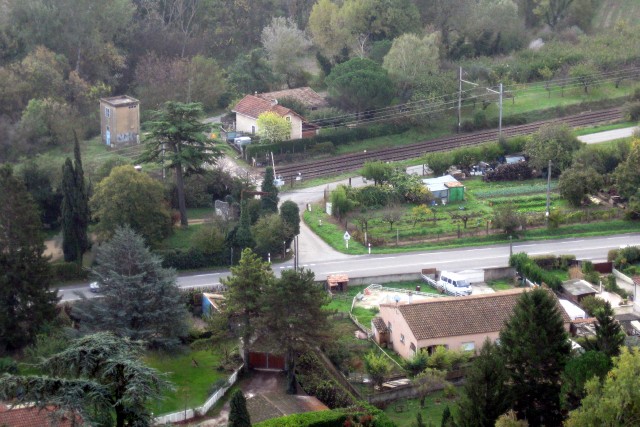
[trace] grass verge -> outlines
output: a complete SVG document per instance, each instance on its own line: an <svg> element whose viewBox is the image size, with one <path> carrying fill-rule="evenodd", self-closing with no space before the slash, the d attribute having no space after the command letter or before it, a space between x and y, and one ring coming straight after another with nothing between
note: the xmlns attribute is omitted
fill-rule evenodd
<svg viewBox="0 0 640 427"><path fill-rule="evenodd" d="M416 417L418 413L422 413L422 418L425 425L440 425L443 412L448 405L452 413L455 411L455 403L456 399L451 399L444 397L443 391L437 391L427 396L425 400L425 408L420 408L420 399L407 399L398 401L390 404L384 411L387 416L398 426L412 426L416 421Z"/></svg>

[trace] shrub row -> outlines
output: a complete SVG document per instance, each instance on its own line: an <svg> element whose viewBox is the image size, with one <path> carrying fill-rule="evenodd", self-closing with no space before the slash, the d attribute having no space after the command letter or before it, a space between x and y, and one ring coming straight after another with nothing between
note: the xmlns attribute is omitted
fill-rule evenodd
<svg viewBox="0 0 640 427"><path fill-rule="evenodd" d="M334 146L344 145L356 141L382 136L398 134L404 132L411 127L405 123L389 123L379 125L353 128L341 128L333 130L326 130L313 137L284 141L277 143L270 144L250 145L246 148L246 152L249 157L261 158L267 155L271 152L276 153L298 152L305 151L319 144L330 142Z"/></svg>
<svg viewBox="0 0 640 427"><path fill-rule="evenodd" d="M182 270L199 269L224 265L228 260L227 250L219 253L212 254L206 253L196 248L191 248L187 250L176 249L168 250L158 250L153 252L158 255L163 259L162 264L163 268L173 268L177 270Z"/></svg>
<svg viewBox="0 0 640 427"><path fill-rule="evenodd" d="M552 289L555 290L559 290L562 284L561 280L549 272L540 267L533 259L529 258L526 253L519 253L511 256L509 261L509 265L516 268L518 272L528 279L532 281L540 284L544 283Z"/></svg>
<svg viewBox="0 0 640 427"><path fill-rule="evenodd" d="M640 246L630 246L623 248L610 250L607 257L608 261L613 261L616 268L620 269L624 269L628 266L636 263L640 261Z"/></svg>
<svg viewBox="0 0 640 427"><path fill-rule="evenodd" d="M64 282L74 280L85 280L88 276L88 272L76 263L72 262L61 262L59 263L54 263L50 264L52 279L55 283L60 282Z"/></svg>
<svg viewBox="0 0 640 427"><path fill-rule="evenodd" d="M253 425L256 427L341 427L344 425L363 425L374 427L395 427L395 425L382 410L360 401L357 405L328 411L321 411L290 415L261 422Z"/></svg>
<svg viewBox="0 0 640 427"><path fill-rule="evenodd" d="M561 255L557 256L553 255L536 255L529 258L534 262L540 267L547 270L556 269L560 269L565 270L569 268L573 264L576 259L575 255Z"/></svg>

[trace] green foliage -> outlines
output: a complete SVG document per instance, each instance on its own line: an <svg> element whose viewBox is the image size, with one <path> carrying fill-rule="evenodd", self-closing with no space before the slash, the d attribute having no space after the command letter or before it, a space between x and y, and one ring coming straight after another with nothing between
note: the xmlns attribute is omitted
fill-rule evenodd
<svg viewBox="0 0 640 427"><path fill-rule="evenodd" d="M50 264L51 275L52 281L56 283L87 278L87 271L85 270L75 262L58 262Z"/></svg>
<svg viewBox="0 0 640 427"><path fill-rule="evenodd" d="M573 153L581 147L582 143L575 137L570 129L565 125L552 124L543 126L536 132L532 134L525 146L525 153L529 158L529 163L540 172L547 169L549 160L552 162L552 175L557 176L571 165Z"/></svg>
<svg viewBox="0 0 640 427"><path fill-rule="evenodd" d="M5 376L0 383L0 395L6 398L15 398L17 402L33 402L39 409L52 405L69 412L93 424L118 425L148 425L151 421L151 414L147 404L161 397L161 391L169 386L163 375L143 364L139 359L140 349L138 344L110 333L101 333L87 336L74 341L64 350L44 360L38 365L38 369L45 372L45 376Z"/></svg>
<svg viewBox="0 0 640 427"><path fill-rule="evenodd" d="M275 214L268 214L261 217L252 228L252 235L255 241L255 252L263 257L267 257L270 252L274 257L283 250L283 242L290 241L291 233L280 216Z"/></svg>
<svg viewBox="0 0 640 427"><path fill-rule="evenodd" d="M510 394L514 402L513 408L533 424L554 424L560 423L562 416L560 410L560 376L569 358L571 347L567 338L560 306L552 292L543 288L538 288L524 293L520 296L512 316L500 332L500 347L510 379Z"/></svg>
<svg viewBox="0 0 640 427"><path fill-rule="evenodd" d="M414 354L410 359L403 359L403 366L406 371L411 378L423 371L427 366L429 358L428 352L420 351Z"/></svg>
<svg viewBox="0 0 640 427"><path fill-rule="evenodd" d="M243 250L247 248L253 248L255 245L255 241L252 234L251 229L251 223L250 219L249 214L248 204L246 200L242 200L240 207L240 220L236 230L233 243L234 247L237 247Z"/></svg>
<svg viewBox="0 0 640 427"><path fill-rule="evenodd" d="M300 213L298 205L294 201L288 200L281 204L280 209L280 216L287 230L287 240L291 240L296 235L300 234Z"/></svg>
<svg viewBox="0 0 640 427"><path fill-rule="evenodd" d="M364 165L359 172L364 178L371 179L374 181L374 185L380 185L388 181L393 172L393 167L391 164L381 161L366 161Z"/></svg>
<svg viewBox="0 0 640 427"><path fill-rule="evenodd" d="M18 372L18 366L16 361L10 357L1 357L0 360L0 374L8 373L9 374L17 374Z"/></svg>
<svg viewBox="0 0 640 427"><path fill-rule="evenodd" d="M339 410L320 411L289 415L260 422L261 423L254 424L254 427L327 427L342 426L347 419L347 415L338 409Z"/></svg>
<svg viewBox="0 0 640 427"><path fill-rule="evenodd" d="M179 339L186 335L187 327L186 321L187 313L185 306L181 304L182 298L176 283L175 271L161 268L161 260L155 256L145 247L143 239L129 227L117 229L114 236L108 243L101 245L96 256L96 265L92 270L92 275L99 283L102 294L101 298L88 299L84 296L73 312L81 319L81 330L86 331L98 331L109 330L134 340L143 340L151 348L170 348L179 344Z"/></svg>
<svg viewBox="0 0 640 427"><path fill-rule="evenodd" d="M568 427L592 427L604 425L633 425L640 416L640 411L638 404L640 397L640 349L636 348L630 350L623 347L621 355L613 359L613 368L603 381L596 377L586 381L586 394L581 403L581 407L571 412L564 424Z"/></svg>
<svg viewBox="0 0 640 427"><path fill-rule="evenodd" d="M230 409L228 423L228 427L251 427L250 415L247 409L246 400L241 390L235 390L231 396Z"/></svg>
<svg viewBox="0 0 640 427"><path fill-rule="evenodd" d="M518 253L511 256L509 260L509 265L516 268L518 272L528 279L532 281L540 284L544 283L552 289L555 290L559 290L562 284L562 280L557 277L550 272L543 269L536 263L525 253Z"/></svg>
<svg viewBox="0 0 640 427"><path fill-rule="evenodd" d="M510 181L527 180L532 178L532 172L533 172L527 162L517 162L519 163L504 164L497 167L494 171L490 171L485 174L484 179L489 182L496 181Z"/></svg>
<svg viewBox="0 0 640 427"><path fill-rule="evenodd" d="M31 342L41 326L55 317L57 299L55 291L50 290L51 277L48 259L43 256L44 247L39 216L35 204L21 181L13 175L13 169L8 165L0 166L0 243L0 314L0 354L19 349Z"/></svg>
<svg viewBox="0 0 640 427"><path fill-rule="evenodd" d="M509 204L501 205L494 209L494 215L493 219L494 227L503 230L506 235L516 235L519 228L523 223L523 219L522 215L518 213L513 203L507 203Z"/></svg>
<svg viewBox="0 0 640 427"><path fill-rule="evenodd" d="M71 161L67 156L63 169L62 189L63 197L61 212L62 216L63 240L63 249L65 262L75 262L82 267L82 259L83 255L91 246L87 233L90 217L88 202L88 195L85 186L79 143L75 134L74 157L74 166Z"/></svg>
<svg viewBox="0 0 640 427"><path fill-rule="evenodd" d="M637 166L640 162L640 139L635 139L632 143L631 150L626 158L616 168L614 172L614 177L619 193L622 197L629 198L636 195L640 186L640 170Z"/></svg>
<svg viewBox="0 0 640 427"><path fill-rule="evenodd" d="M268 194L261 195L261 211L264 213L272 212L273 213L278 213L278 204L279 200L278 195L278 189L274 183L274 171L272 167L266 167L264 176L261 188L261 191Z"/></svg>
<svg viewBox="0 0 640 427"><path fill-rule="evenodd" d="M51 229L56 229L59 225L61 209L61 204L63 196L61 192L57 187L54 190L52 173L51 169L41 163L34 160L29 160L23 166L20 171L20 175L24 184L31 195L38 208L43 226L47 227Z"/></svg>
<svg viewBox="0 0 640 427"><path fill-rule="evenodd" d="M471 353L462 351L449 349L443 346L437 346L432 354L427 358L427 367L444 371L448 371L459 368L460 366L468 361Z"/></svg>
<svg viewBox="0 0 640 427"><path fill-rule="evenodd" d="M590 316L594 317L596 313L600 310L604 309L604 308L607 303L608 302L598 297L592 296L588 296L581 300L581 306Z"/></svg>
<svg viewBox="0 0 640 427"><path fill-rule="evenodd" d="M228 70L228 82L231 87L237 96L243 96L248 93L252 93L256 91L259 93L268 92L276 80L266 58L266 53L263 49L257 48L246 54L239 54Z"/></svg>
<svg viewBox="0 0 640 427"><path fill-rule="evenodd" d="M366 185L368 186L351 189L348 189L348 197L356 205L366 208L378 208L387 206L398 200L395 193L391 187L387 186L376 186Z"/></svg>
<svg viewBox="0 0 640 427"><path fill-rule="evenodd" d="M446 371L428 367L423 371L417 375L411 380L418 393L421 408L424 408L425 400L427 395L432 392L435 388L444 386L446 383L445 376L446 378Z"/></svg>
<svg viewBox="0 0 640 427"><path fill-rule="evenodd" d="M601 175L594 169L590 167L586 167L580 166L568 168L561 174L558 185L558 188L562 197L568 200L571 205L579 207L586 196L599 190L603 186L604 181Z"/></svg>
<svg viewBox="0 0 640 427"><path fill-rule="evenodd" d="M203 173L206 165L213 165L222 154L220 150L213 141L208 139L205 135L210 126L199 121L203 114L202 104L196 103L183 103L170 101L166 103L164 109L153 113L153 120L148 123L149 132L145 139L145 150L138 160L143 163L157 163L172 169L174 173L177 192L181 223L184 227L188 226L184 186L184 175Z"/></svg>
<svg viewBox="0 0 640 427"><path fill-rule="evenodd" d="M594 312L597 321L596 326L596 335L595 340L588 342L591 349L601 352L610 358L620 355L620 347L624 345L625 335L620 325L614 318L614 312L608 302Z"/></svg>
<svg viewBox="0 0 640 427"><path fill-rule="evenodd" d="M508 386L509 374L505 367L499 347L486 339L478 355L471 364L466 373L466 378L456 412L456 424L460 427L476 426L483 427L489 427L494 425L497 418L510 407L511 399Z"/></svg>
<svg viewBox="0 0 640 427"><path fill-rule="evenodd" d="M627 103L624 107L623 113L626 120L631 121L640 121L640 101L633 102Z"/></svg>
<svg viewBox="0 0 640 427"><path fill-rule="evenodd" d="M385 70L378 64L367 59L355 58L335 66L325 80L331 101L341 108L352 111L360 112L381 107L387 105L393 96L393 85Z"/></svg>
<svg viewBox="0 0 640 427"><path fill-rule="evenodd" d="M291 122L284 117L275 112L268 111L263 113L258 116L257 123L258 133L262 141L264 141L271 144L276 143L290 139L291 133Z"/></svg>
<svg viewBox="0 0 640 427"><path fill-rule="evenodd" d="M355 204L348 198L347 187L343 185L339 185L331 192L332 215L340 219L341 219L351 211L353 210Z"/></svg>
<svg viewBox="0 0 640 427"><path fill-rule="evenodd" d="M326 370L321 363L313 353L307 351L300 355L297 362L298 379L302 387L307 394L315 396L326 405L330 408L340 408L355 404L355 398L341 385L331 378L330 374Z"/></svg>
<svg viewBox="0 0 640 427"><path fill-rule="evenodd" d="M604 378L611 367L611 359L605 354L599 351L588 351L569 360L562 375L562 388L561 392L563 407L568 410L572 410L578 408L581 400L585 395L585 385L587 381L596 376L600 381Z"/></svg>
<svg viewBox="0 0 640 427"><path fill-rule="evenodd" d="M372 351L364 357L365 368L372 381L374 387L381 387L386 378L389 374L391 370L391 365L386 355L382 353L376 353Z"/></svg>
<svg viewBox="0 0 640 427"><path fill-rule="evenodd" d="M164 201L164 190L161 184L144 173L138 172L131 166L120 166L113 169L109 176L96 185L94 194L90 200L93 216L99 220L96 230L102 238L110 238L118 227L127 225L144 237L150 245L156 245L171 233L171 218ZM146 197L140 197L143 193Z"/></svg>
<svg viewBox="0 0 640 427"><path fill-rule="evenodd" d="M229 252L227 247L223 252L213 254L206 252L196 247L185 250L181 249L169 250L158 250L153 252L162 258L162 267L166 268L170 268L178 270L192 270L225 265L229 264Z"/></svg>

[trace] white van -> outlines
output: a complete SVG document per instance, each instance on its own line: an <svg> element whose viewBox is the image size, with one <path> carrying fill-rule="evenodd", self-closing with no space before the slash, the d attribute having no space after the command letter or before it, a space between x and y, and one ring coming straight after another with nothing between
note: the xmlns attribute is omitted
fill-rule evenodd
<svg viewBox="0 0 640 427"><path fill-rule="evenodd" d="M447 294L455 296L467 296L471 294L472 290L470 285L468 281L462 276L458 274L446 271L442 271L437 281L437 287Z"/></svg>

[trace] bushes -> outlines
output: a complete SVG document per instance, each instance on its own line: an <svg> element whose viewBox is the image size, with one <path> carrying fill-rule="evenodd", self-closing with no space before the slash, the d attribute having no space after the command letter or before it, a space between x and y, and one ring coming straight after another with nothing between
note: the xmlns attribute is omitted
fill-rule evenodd
<svg viewBox="0 0 640 427"><path fill-rule="evenodd" d="M607 258L609 262L613 261L616 268L621 269L625 269L629 265L634 264L640 261L640 246L629 246L619 249L614 249L609 251Z"/></svg>
<svg viewBox="0 0 640 427"><path fill-rule="evenodd" d="M553 255L540 255L534 256L529 258L534 262L540 267L547 270L560 269L566 270L576 259L575 255L561 255L557 256Z"/></svg>
<svg viewBox="0 0 640 427"><path fill-rule="evenodd" d="M519 163L506 164L498 166L494 171L487 172L484 177L484 180L489 182L500 181L507 181L526 180L532 178L533 174L531 167L529 166L527 162L517 162Z"/></svg>
<svg viewBox="0 0 640 427"><path fill-rule="evenodd" d="M16 362L16 361L9 357L4 357L0 358L0 374L6 373L13 374L15 374L14 375L18 373L18 366Z"/></svg>
<svg viewBox="0 0 640 427"><path fill-rule="evenodd" d="M549 272L543 269L532 259L525 253L519 253L511 256L509 260L509 265L513 267L525 277L534 282L539 283L544 283L552 289L556 290L560 289L562 282L561 280Z"/></svg>
<svg viewBox="0 0 640 427"><path fill-rule="evenodd" d="M597 311L604 308L607 302L603 299L597 298L594 296L588 296L581 300L581 305L584 310L590 315L588 316L594 317Z"/></svg>
<svg viewBox="0 0 640 427"><path fill-rule="evenodd" d="M623 115L626 120L633 121L640 121L640 101L636 101L634 102L628 103L624 106L623 111Z"/></svg>
<svg viewBox="0 0 640 427"><path fill-rule="evenodd" d="M298 373L297 377L300 384L306 393L315 396L329 407L332 408L346 407L355 403L355 398L346 390L342 386L332 379L326 379L331 378L329 373L322 366L316 356L311 353L304 353L298 358L297 369Z"/></svg>
<svg viewBox="0 0 640 427"><path fill-rule="evenodd" d="M344 145L356 141L382 136L398 134L404 132L411 127L405 123L388 123L379 125L363 127L352 128L341 128L333 130L325 130L320 134L313 137L287 141L271 144L250 145L246 148L246 152L249 157L261 158L271 152L277 153L294 152L301 152L314 147L319 144L329 142L335 146Z"/></svg>
<svg viewBox="0 0 640 427"><path fill-rule="evenodd" d="M359 402L358 405L327 411L323 411L309 412L301 414L296 414L268 420L255 424L254 427L341 427L344 425L360 425L374 427L395 427L395 425L387 416L384 412L374 407L363 402ZM349 420L349 424L345 423Z"/></svg>
<svg viewBox="0 0 640 427"><path fill-rule="evenodd" d="M177 270L184 270L197 269L225 265L225 262L228 262L228 256L226 255L226 251L214 254L208 254L196 248L191 248L187 250L176 249L174 250L160 250L153 252L163 258L162 265L165 268L173 268Z"/></svg>
<svg viewBox="0 0 640 427"><path fill-rule="evenodd" d="M57 263L50 264L51 268L51 273L52 279L54 283L59 282L64 282L74 280L85 280L88 276L88 272L76 263L72 262L61 262Z"/></svg>

